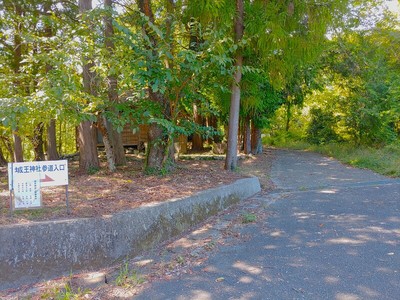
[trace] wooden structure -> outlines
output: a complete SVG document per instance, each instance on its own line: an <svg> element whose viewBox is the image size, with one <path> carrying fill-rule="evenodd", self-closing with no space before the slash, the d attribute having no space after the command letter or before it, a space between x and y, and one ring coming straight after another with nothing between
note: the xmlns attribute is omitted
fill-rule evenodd
<svg viewBox="0 0 400 300"><path fill-rule="evenodd" d="M124 147L132 147L137 148L143 151L145 144L148 140L148 134L149 126L145 124L138 126L137 128L133 129L128 125L126 125L121 133L122 142ZM187 153L187 144L188 140L186 135L181 135L176 139L175 146L175 151L179 153ZM100 148L104 146L101 133L97 130L97 143Z"/></svg>
<svg viewBox="0 0 400 300"><path fill-rule="evenodd" d="M133 129L128 125L126 125L121 133L122 142L124 147L143 147L144 143L146 143L148 139L148 125L139 125L137 128ZM97 131L97 143L99 147L104 146L103 143L102 136L100 132L101 131Z"/></svg>
<svg viewBox="0 0 400 300"><path fill-rule="evenodd" d="M123 146L139 146L148 141L148 125L140 125L136 128L132 130L129 125L126 125L123 130L121 134Z"/></svg>

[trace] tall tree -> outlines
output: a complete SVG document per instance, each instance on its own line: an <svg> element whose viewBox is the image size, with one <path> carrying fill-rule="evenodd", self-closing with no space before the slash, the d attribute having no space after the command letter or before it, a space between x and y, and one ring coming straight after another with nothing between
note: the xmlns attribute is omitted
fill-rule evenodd
<svg viewBox="0 0 400 300"><path fill-rule="evenodd" d="M56 121L55 119L51 119L49 124L47 128L47 159L50 160L55 160L59 159L59 155L57 151L57 147L56 128Z"/></svg>
<svg viewBox="0 0 400 300"><path fill-rule="evenodd" d="M109 57L113 57L115 52L114 35L114 30L112 12L113 11L112 4L112 0L104 0L104 6L106 11L106 15L104 18L104 28L105 46L108 52ZM125 153L122 141L121 134L115 130L111 122L107 122L106 128L110 136L110 141L112 145L114 155L115 163L118 165L126 165L126 160ZM108 88L107 93L109 102L113 105L119 102L118 91L118 80L116 74L114 74L112 70L112 66L109 66L107 81ZM118 114L119 112L114 109L114 113Z"/></svg>
<svg viewBox="0 0 400 300"><path fill-rule="evenodd" d="M17 0L14 4L7 3L6 9L14 10L12 13L16 15L14 26L14 41L13 50L14 48L13 57L13 68L15 76L14 82L15 92L19 91L21 88L21 80L19 75L21 71L22 51L23 44L21 36L22 26L22 20L23 12L20 4ZM23 155L22 139L21 138L18 127L17 126L13 132L14 150L14 162L21 162L24 160Z"/></svg>
<svg viewBox="0 0 400 300"><path fill-rule="evenodd" d="M49 122L47 129L47 160L57 160L59 157L57 150L56 123L56 120L52 118ZM43 5L43 14L46 18L44 24L44 36L49 39L54 35L52 26L49 18L51 11L51 2L46 1ZM46 63L45 70L46 75L51 71L52 67L50 63ZM45 52L50 52L51 48L47 44L44 48Z"/></svg>
<svg viewBox="0 0 400 300"><path fill-rule="evenodd" d="M232 85L232 91L230 104L229 125L227 149L225 164L225 169L230 170L234 170L237 166L237 149L238 139L239 123L240 101L240 84L242 76L242 72L243 56L242 49L238 47L235 54L234 75L234 79ZM240 42L243 36L244 30L244 0L236 0L236 14L234 24L234 40L237 45Z"/></svg>
<svg viewBox="0 0 400 300"><path fill-rule="evenodd" d="M146 169L151 170L160 170L164 167L167 160L170 159L169 150L169 138L164 128L158 123L153 122L149 125L148 138L148 143L146 165ZM155 24L155 20L150 0L139 0L138 3L140 11L148 18L149 23L143 23L143 31L148 38L150 43L147 47L154 58L158 56L157 50L158 46L157 38L154 32L150 26ZM171 118L171 111L169 98L158 90L154 88L154 84L148 87L148 97L152 102L160 107L163 117L169 121Z"/></svg>
<svg viewBox="0 0 400 300"><path fill-rule="evenodd" d="M81 121L78 127L79 159L80 157L79 163L80 169L83 171L88 172L92 170L99 169L100 164L99 163L95 130L94 123L89 120ZM82 75L83 77L83 87L84 91L88 94L92 94L95 90L94 81L94 75L91 67L93 67L93 63L88 62L88 57L83 57L84 62ZM92 9L92 0L79 0L79 8L80 12L84 14Z"/></svg>

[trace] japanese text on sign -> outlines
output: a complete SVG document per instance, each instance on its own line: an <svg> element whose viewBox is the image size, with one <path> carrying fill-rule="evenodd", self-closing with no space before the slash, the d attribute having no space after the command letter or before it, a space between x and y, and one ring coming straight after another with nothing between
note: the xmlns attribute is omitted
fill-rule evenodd
<svg viewBox="0 0 400 300"><path fill-rule="evenodd" d="M13 187L11 185L13 181L27 181L31 178L37 174L39 174L40 178L40 183L41 187L51 186L68 185L68 160L57 160L55 161L26 162L20 163L13 163L9 164L9 175L10 191Z"/></svg>
<svg viewBox="0 0 400 300"><path fill-rule="evenodd" d="M8 163L9 188L14 197L14 207L18 208L41 207L41 200L40 187L66 185L68 185L68 160L58 160L56 161L26 162L18 163Z"/></svg>

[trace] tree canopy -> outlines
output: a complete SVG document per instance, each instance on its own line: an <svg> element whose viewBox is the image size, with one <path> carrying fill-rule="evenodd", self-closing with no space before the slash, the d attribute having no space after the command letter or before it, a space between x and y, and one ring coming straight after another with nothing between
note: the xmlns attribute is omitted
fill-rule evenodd
<svg viewBox="0 0 400 300"><path fill-rule="evenodd" d="M384 1L340 1L290 0L286 1L244 0L193 1L181 0L98 1L84 0L74 1L42 0L16 1L2 0L0 8L0 162L51 159L78 151L82 170L88 172L99 168L97 148L101 134L110 170L125 162L121 133L125 130L133 134L141 128L147 128L145 169L152 173L173 168L175 145L180 138L188 139L194 150L197 144L218 148L227 142L226 169L235 169L238 150L256 154L260 152L262 132L269 134L279 127L284 131L301 130L303 137L314 143L351 141L357 144L381 145L398 141L400 132L399 46L400 36L398 15L385 8Z"/></svg>

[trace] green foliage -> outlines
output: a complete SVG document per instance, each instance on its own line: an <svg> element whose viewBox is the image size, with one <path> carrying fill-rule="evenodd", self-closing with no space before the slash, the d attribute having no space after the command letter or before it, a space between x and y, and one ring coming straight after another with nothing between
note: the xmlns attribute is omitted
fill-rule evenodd
<svg viewBox="0 0 400 300"><path fill-rule="evenodd" d="M310 141L321 143L341 139L364 145L384 145L398 140L400 131L400 76L398 70L398 54L400 50L400 36L395 18L380 13L371 21L366 18L379 1L277 1L245 1L245 33L242 40L235 43L232 34L232 22L235 12L235 1L153 1L154 21L140 13L136 2L130 2L116 10L101 8L101 3L94 10L79 14L77 4L66 1L9 1L0 4L0 146L10 160L9 147L12 143L12 133L17 129L24 142L25 158L31 159L33 131L39 123L47 125L52 118L57 120L57 139L60 153L75 152L74 126L84 120L96 121L99 114L103 115L120 133L127 123L134 129L141 124L157 124L164 129L163 143L167 145L180 135L200 134L205 138L223 135L221 130L193 123L193 103L202 117L217 117L220 129L227 123L234 62L233 54L242 51L244 58L243 71L241 118L252 121L257 127L270 127L274 131L270 136L287 141L293 135L303 137L308 123ZM286 123L294 127L292 133L280 134L277 124L271 124L272 117L282 104L286 107ZM112 56L105 45L104 16L113 16L115 50ZM108 100L109 77L114 75L118 82L118 102ZM88 64L94 76L89 88L84 88L82 81L82 66ZM315 80L321 53L325 66L319 77ZM300 111L303 104L320 109L307 114ZM282 122L283 111L279 110L275 119ZM326 32L331 27L331 42L327 41ZM342 26L335 32L331 25ZM350 12L343 18L344 11Z"/></svg>
<svg viewBox="0 0 400 300"><path fill-rule="evenodd" d="M97 173L98 171L99 173L99 168L94 167L90 166L87 171L87 172L89 175L93 175Z"/></svg>
<svg viewBox="0 0 400 300"><path fill-rule="evenodd" d="M354 147L353 145L339 144L326 145L325 147L311 148L311 149L336 158L343 162L356 167L369 169L384 175L395 177L400 177L400 145L397 143L393 143L382 148L360 147Z"/></svg>
<svg viewBox="0 0 400 300"><path fill-rule="evenodd" d="M145 279L138 274L136 270L131 270L129 266L129 262L125 262L120 268L118 274L118 275L115 280L115 285L127 288L131 288L145 282Z"/></svg>
<svg viewBox="0 0 400 300"><path fill-rule="evenodd" d="M85 290L81 290L81 288L78 288L77 291L74 291L69 283L67 283L61 288L54 288L53 290L46 292L41 295L41 299L45 299L64 300L77 300L86 299L88 294L90 294L90 290L86 289Z"/></svg>
<svg viewBox="0 0 400 300"><path fill-rule="evenodd" d="M241 118L249 117L257 127L262 128L268 127L272 116L282 103L284 101L281 93L273 88L268 79L268 75L262 71L252 71L244 74L241 85L242 85L242 93ZM249 63L253 63L249 58Z"/></svg>
<svg viewBox="0 0 400 300"><path fill-rule="evenodd" d="M252 223L256 221L257 219L256 215L248 212L246 212L242 214L242 222L243 224Z"/></svg>
<svg viewBox="0 0 400 300"><path fill-rule="evenodd" d="M312 108L310 111L311 120L308 126L307 131L307 141L313 144L324 144L334 142L340 140L334 129L337 121L335 117L333 116L332 112L328 112L324 111L320 108Z"/></svg>
<svg viewBox="0 0 400 300"><path fill-rule="evenodd" d="M310 143L317 144L345 141L359 145L381 147L399 140L400 100L398 91L399 81L398 65L395 61L396 54L386 49L393 47L400 50L400 36L396 28L397 20L380 15L381 20L373 19L370 25L363 28L351 28L348 23L331 39L324 54L319 75L312 80L311 91L304 99L304 107L290 108L290 102L286 102L286 121L281 108L273 119L272 129L267 138L271 144L290 144L294 138L296 144L304 138ZM288 111L293 122L288 134L281 133L288 118ZM356 4L353 14L361 13L365 15L366 9L371 9L376 5L358 8ZM291 83L288 90L293 90L297 84Z"/></svg>

